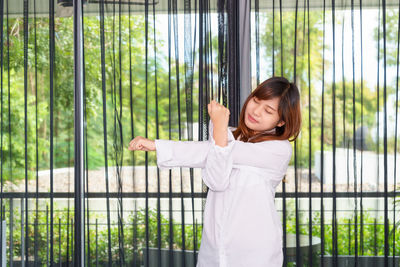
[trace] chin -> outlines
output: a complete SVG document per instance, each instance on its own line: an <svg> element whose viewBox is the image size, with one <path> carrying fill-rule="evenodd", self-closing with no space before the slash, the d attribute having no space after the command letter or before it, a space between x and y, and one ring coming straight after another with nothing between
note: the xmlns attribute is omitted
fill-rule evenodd
<svg viewBox="0 0 400 267"><path fill-rule="evenodd" d="M251 125L251 122L249 123L246 118L245 123L245 124L247 127L248 128L254 131L254 130Z"/></svg>

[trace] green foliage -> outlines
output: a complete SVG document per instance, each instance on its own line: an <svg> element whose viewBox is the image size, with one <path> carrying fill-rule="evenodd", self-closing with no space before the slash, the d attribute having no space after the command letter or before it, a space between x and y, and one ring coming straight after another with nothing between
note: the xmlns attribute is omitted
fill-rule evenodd
<svg viewBox="0 0 400 267"><path fill-rule="evenodd" d="M141 262L143 249L146 248L146 211L142 209L134 213L124 213L123 226L123 238L125 262ZM363 229L363 246L361 246L361 215L359 210L357 219L358 255L372 256L377 255L384 255L384 229L383 218L375 219L372 215L373 211L364 210L362 219ZM67 247L70 261L73 254L73 226L74 214L72 210L68 213L67 208L59 209L55 202L54 211L54 258L57 263L60 252L63 263L67 258ZM108 231L105 214L91 212L90 218L90 228L89 232L90 246L90 260L93 265L96 261L96 243L99 262L108 262ZM338 255L355 255L355 219L354 215L350 218L341 217L337 219L337 229ZM48 254L50 235L50 217L46 217L46 204L48 208L49 203L40 203L37 224L38 234L37 238L38 256L44 262ZM195 235L197 244L196 250L200 250L202 225L186 224L185 229L185 250L194 250ZM21 218L20 209L13 208L13 222L14 258L21 254ZM157 210L150 209L148 213L148 246L158 248L158 235ZM110 228L111 240L112 260L116 265L119 261L119 237L122 233L117 223L113 222ZM170 229L170 219L160 213L160 247L169 249ZM332 218L325 216L324 221L324 239L325 255L332 255ZM287 233L296 234L296 224L294 204L294 200L290 198L287 202L286 222L287 226ZM29 226L28 230L29 242L28 254L34 256L35 226L36 211L31 211L29 217ZM173 230L173 249L183 249L181 224L172 220ZM321 238L321 212L312 212L312 236ZM308 213L299 213L299 234L309 235L309 226ZM400 244L400 234L398 225L389 224L389 244L393 244L394 230L396 231L395 243ZM9 202L5 202L7 225L10 225ZM400 252L400 247L396 245L394 250L397 256ZM322 251L317 251L313 257L317 260ZM393 246L389 245L389 255L393 255ZM97 236L96 242L96 219L98 221ZM9 227L7 227L7 235L9 236ZM87 236L87 225L85 229Z"/></svg>
<svg viewBox="0 0 400 267"><path fill-rule="evenodd" d="M372 216L374 211L364 210L362 215L363 233L363 245L361 245L361 213L358 209L357 218L357 239L358 255L372 256L377 255L384 255L384 243L385 239L383 217L377 219ZM338 255L355 255L355 225L356 219L353 212L352 218L339 217L337 220L337 237ZM325 212L324 223L324 255L333 255L332 217L327 217ZM294 200L288 200L288 206L289 206L286 218L287 222L287 233L296 234L296 222L294 206ZM321 211L312 212L312 236L321 238ZM299 213L299 234L309 235L309 218L308 213ZM393 243L394 229L396 229L395 244L400 243L400 233L398 227L393 228L393 224L389 224L389 235L388 240L389 244L389 255L393 255ZM400 252L400 247L397 244L394 252L397 256ZM318 258L322 251L318 251L314 257Z"/></svg>
<svg viewBox="0 0 400 267"><path fill-rule="evenodd" d="M111 243L112 259L114 263L118 263L120 259L119 240L119 234L123 238L125 262L141 261L143 249L146 248L146 211L142 209L133 214L124 213L123 226L123 235L120 228L116 222L112 222L110 229L111 237ZM73 208L68 212L68 208L58 209L55 201L53 229L54 233L53 238L54 259L57 264L59 261L59 255L61 255L61 262L67 262L67 248L70 262L73 257L74 214ZM35 229L37 226L37 235L36 242L38 250L38 258L44 263L47 258L47 253L50 253L50 212L49 203L46 203L48 210L48 214L45 209L38 209L37 218L35 210L29 214L28 242L29 244L28 254L34 257L35 239ZM96 248L99 262L108 262L108 230L105 216L93 213L90 217L90 228L89 232L90 248L90 260L92 264L96 264ZM199 250L201 241L202 225L195 225L187 224L184 226L185 236L185 250L193 250L196 235L196 250ZM13 249L14 257L19 258L21 254L21 218L20 209L13 209ZM149 247L158 248L158 232L157 211L151 208L148 213L148 230L149 236L148 241ZM169 249L170 229L170 220L160 213L160 226L161 230L160 234L161 238L160 243L161 248L165 248ZM173 249L183 249L182 232L182 225L172 220L172 245ZM10 225L10 215L7 211L6 216L7 225ZM96 220L98 220L97 239L97 249L96 246ZM10 236L10 227L7 227L7 236ZM7 237L7 247L10 247L10 239ZM9 205L7 201L6 210L9 210ZM85 230L87 236L87 224ZM9 249L8 254L7 258L9 258ZM86 242L86 250L88 246Z"/></svg>
<svg viewBox="0 0 400 267"><path fill-rule="evenodd" d="M294 72L296 71L296 83L299 88L301 96L302 124L301 132L297 141L297 157L292 157L290 165L294 165L296 159L298 167L314 166L314 152L320 150L322 141L325 152L333 149L333 87L335 91L335 121L336 147L353 148L353 122L356 130L363 125L370 130L377 126L376 112L383 110L383 96L380 99L378 111L375 88L369 88L365 81L354 81L354 86L352 80L342 81L335 80L335 87L329 82L322 83L322 65L324 60L325 68L325 76L330 71L332 63L327 55L331 50L330 43L325 40L325 60L323 56L323 13L319 10L310 10L309 13L298 12L297 27L295 29L295 12L291 11L282 12L282 32L280 25L280 16L278 11L275 15L275 28L273 28L273 21L272 11L267 11L260 13L261 34L260 39L260 48L264 50L266 57L261 59L267 70L271 70L272 76L272 62L274 58L275 75L283 75L290 80L294 80ZM392 49L397 41L397 28L394 23L398 17L396 12L388 11L388 40ZM366 143L369 150L375 150L376 143L369 134L366 134ZM392 60L397 56L391 49L387 56ZM324 124L322 130L322 103L324 103ZM388 153L394 153L394 145L388 145ZM388 86L388 94L394 94L393 87ZM388 140L388 144L394 144L394 137ZM325 135L321 141L321 130ZM311 162L308 161L311 149ZM353 113L353 94L355 104ZM328 11L326 17L330 17L330 11ZM296 60L296 70L293 68ZM295 45L295 31L297 36ZM281 34L283 44L281 46ZM341 23L338 19L337 24Z"/></svg>
<svg viewBox="0 0 400 267"><path fill-rule="evenodd" d="M265 31L261 36L261 44L267 56L268 68L272 70L272 56L274 56L275 64L275 75L284 76L290 80L294 80L294 55L295 45L294 41L295 35L295 12L292 11L282 12L282 33L280 29L280 16L275 13L275 28L273 30L272 11L265 13L261 18L262 22L265 26ZM309 29L308 26L308 18L298 15L296 46L296 77L297 83L300 87L304 87L307 83L308 77L307 66L308 56L308 33L310 36L310 44L311 79L315 81L322 75L322 43L323 45L322 13L318 11L309 11ZM329 62L325 62L325 68L329 67ZM281 33L283 45L281 45ZM271 50L274 43L274 51ZM283 74L281 71L283 68Z"/></svg>
<svg viewBox="0 0 400 267"><path fill-rule="evenodd" d="M145 26L145 18L139 15L132 15L130 21L127 15L121 17L121 29L119 29L118 17L106 16L104 25L105 45L105 77L102 77L101 61L100 20L95 16L84 17L85 103L85 114L87 139L88 169L95 169L105 165L105 152L104 141L107 136L107 165L133 165L144 165L146 161L145 153L133 153L128 150L128 142L135 136L141 135L152 139L159 138L168 139L169 118L171 114L171 125L172 139L178 139L183 131L187 117L186 100L189 92L185 86L185 71L183 62L171 61L171 74L168 69L168 55L164 54L164 40L157 39L157 58L154 54L153 24L149 22L148 29L149 33L146 51ZM74 99L73 18L55 17L55 52L53 74L53 84L50 83L49 19L45 17L34 19L30 17L28 23L28 62L26 74L24 68L24 41L23 18L10 18L8 23L4 23L4 39L9 34L9 42L5 44L4 70L2 127L3 133L3 179L17 182L22 179L35 177L36 169L50 169L51 156L53 160L53 169L73 166L74 125L73 120L74 112L73 105ZM193 121L197 120L198 105L195 100L192 107L194 112ZM196 82L193 87L193 99L197 99L198 92ZM155 163L156 154L149 153L148 161ZM51 114L51 104L50 93L53 88L53 113ZM106 134L104 134L103 119L107 121ZM105 93L105 110L103 110L103 88ZM53 156L51 152L51 132L53 137ZM27 122L27 139L25 139L25 118ZM25 141L27 142L27 162L25 158ZM25 86L26 90L26 119L25 116ZM29 176L25 178L25 165ZM198 79L198 74L194 72L194 79ZM53 115L52 126L50 119Z"/></svg>

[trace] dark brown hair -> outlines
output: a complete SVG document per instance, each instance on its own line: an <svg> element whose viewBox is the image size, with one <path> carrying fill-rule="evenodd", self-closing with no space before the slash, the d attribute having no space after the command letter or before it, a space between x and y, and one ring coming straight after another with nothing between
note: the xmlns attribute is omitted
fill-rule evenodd
<svg viewBox="0 0 400 267"><path fill-rule="evenodd" d="M240 136L241 141L254 143L271 140L288 140L292 142L298 137L301 127L300 93L297 87L294 83L290 83L285 77L272 77L259 84L257 87L248 97L245 102L240 113L238 128L232 132L236 140ZM276 97L280 97L278 112L281 121L286 122L283 126L275 128L275 133L257 133L246 126L244 121L245 117L245 112L248 102L254 97L263 100L268 100Z"/></svg>

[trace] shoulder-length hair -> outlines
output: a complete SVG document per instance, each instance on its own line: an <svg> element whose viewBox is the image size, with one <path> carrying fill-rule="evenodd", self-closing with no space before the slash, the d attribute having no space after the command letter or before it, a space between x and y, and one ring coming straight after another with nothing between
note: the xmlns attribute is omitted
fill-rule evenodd
<svg viewBox="0 0 400 267"><path fill-rule="evenodd" d="M300 97L299 91L296 85L290 82L284 77L272 77L259 84L255 90L249 95L244 104L240 113L239 124L237 128L232 132L236 140L240 136L241 141L254 143L271 140L288 140L291 142L297 139L300 132L301 126L301 120ZM248 103L253 97L264 100L272 99L276 97L280 98L278 109L278 113L281 120L286 123L280 127L275 127L275 131L271 132L256 133L256 132L248 128L245 124L245 111Z"/></svg>

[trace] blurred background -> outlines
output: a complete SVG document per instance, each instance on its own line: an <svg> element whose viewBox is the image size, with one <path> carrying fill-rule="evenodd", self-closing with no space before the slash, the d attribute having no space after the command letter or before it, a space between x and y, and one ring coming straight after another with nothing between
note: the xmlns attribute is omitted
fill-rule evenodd
<svg viewBox="0 0 400 267"><path fill-rule="evenodd" d="M195 266L201 242L202 218L208 188L201 180L201 169L177 168L161 171L156 166L156 152L128 151L128 143L135 135L152 139L208 141L207 103L214 98L231 110L230 126L237 126L242 103L257 85L271 76L283 76L296 83L300 89L303 122L300 137L293 144L293 154L285 179L277 188L275 203L283 223L285 266L399 266L400 246L399 156L398 99L400 3L394 0L335 1L315 0L228 1L220 0L106 0L96 1L48 0L0 0L1 150L1 266ZM78 109L83 113L83 147L76 148L74 112ZM84 207L79 210L75 204L78 195L75 191L75 182L84 182ZM74 84L77 59L83 63L79 85ZM84 104L79 108L74 98L80 87ZM85 232L78 243L74 233L78 226ZM83 153L83 165L76 161L77 150ZM74 43L74 34L80 35L81 49ZM81 12L74 16L74 5L81 4ZM77 165L83 168L83 176L76 176ZM82 28L74 27L74 19L82 22ZM84 220L75 223L77 211ZM85 256L77 261L77 255Z"/></svg>

